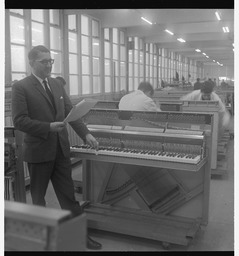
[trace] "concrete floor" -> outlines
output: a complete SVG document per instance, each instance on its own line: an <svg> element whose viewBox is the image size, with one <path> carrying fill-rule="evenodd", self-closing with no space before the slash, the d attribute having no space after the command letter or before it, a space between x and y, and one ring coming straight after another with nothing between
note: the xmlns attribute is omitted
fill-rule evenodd
<svg viewBox="0 0 239 256"><path fill-rule="evenodd" d="M228 160L228 172L227 176L215 176L211 178L210 192L209 221L208 225L204 228L199 230L196 236L187 247L176 245L171 245L169 251L234 251L234 141L230 139L228 146L227 158ZM91 230L89 232L92 238L102 243L102 251L165 251L160 242L145 239L103 231ZM60 208L51 184L50 184L47 192L46 199L48 207ZM81 180L81 166L73 169L73 179L77 180ZM31 199L29 191L27 193L27 202L31 204ZM76 193L77 200L82 201L82 194Z"/></svg>

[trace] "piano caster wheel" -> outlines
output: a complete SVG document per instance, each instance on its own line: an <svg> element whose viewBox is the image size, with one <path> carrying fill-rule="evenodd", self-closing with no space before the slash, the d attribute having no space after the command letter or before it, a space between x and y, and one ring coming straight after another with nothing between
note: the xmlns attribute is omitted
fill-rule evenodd
<svg viewBox="0 0 239 256"><path fill-rule="evenodd" d="M170 249L170 246L171 244L167 242L162 242L162 247L166 250Z"/></svg>

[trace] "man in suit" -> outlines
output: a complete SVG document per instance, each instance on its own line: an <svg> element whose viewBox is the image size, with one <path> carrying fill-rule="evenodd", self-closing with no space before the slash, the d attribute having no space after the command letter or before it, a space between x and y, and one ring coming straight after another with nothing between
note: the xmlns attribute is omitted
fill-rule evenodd
<svg viewBox="0 0 239 256"><path fill-rule="evenodd" d="M45 197L46 192L50 179L60 205L62 209L66 209L71 211L73 216L80 215L83 211L79 203L75 198L73 181L71 175L70 147L66 125L63 121L70 111L72 107L71 102L64 89L62 83L58 80L50 77L52 68L54 61L51 57L50 52L46 47L40 45L35 47L29 52L28 57L32 71L31 75L15 83L12 89L12 115L14 127L24 133L23 148L23 161L27 162L30 178L30 190L33 204L46 206ZM98 142L91 134L81 119L70 123L72 127L81 138L88 144L97 149L98 147ZM100 249L102 245L87 236L87 246L91 249Z"/></svg>

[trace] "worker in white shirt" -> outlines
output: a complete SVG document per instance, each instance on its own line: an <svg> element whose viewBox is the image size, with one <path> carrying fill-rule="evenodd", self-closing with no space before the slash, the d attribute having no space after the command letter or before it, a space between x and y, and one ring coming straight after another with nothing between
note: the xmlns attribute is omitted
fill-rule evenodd
<svg viewBox="0 0 239 256"><path fill-rule="evenodd" d="M132 111L136 110L141 111L161 111L160 109L153 100L152 98L154 94L154 89L152 85L148 82L141 82L138 87L138 90L137 90L126 95L122 97L119 103L119 109L122 110L132 110Z"/></svg>
<svg viewBox="0 0 239 256"><path fill-rule="evenodd" d="M231 117L229 112L226 108L224 104L221 100L219 96L214 92L213 91L214 83L210 81L205 81L202 85L201 89L192 91L192 92L188 94L181 97L181 100L196 101L205 100L218 101L219 105L219 137L221 137L224 131L224 130L229 128L230 120Z"/></svg>

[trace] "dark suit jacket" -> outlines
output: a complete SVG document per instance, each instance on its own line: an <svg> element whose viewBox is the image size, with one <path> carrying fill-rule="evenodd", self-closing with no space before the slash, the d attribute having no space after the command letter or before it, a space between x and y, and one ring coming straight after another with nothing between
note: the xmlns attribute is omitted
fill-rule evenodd
<svg viewBox="0 0 239 256"><path fill-rule="evenodd" d="M65 158L70 156L70 148L67 129L66 127L60 132L50 132L50 122L63 121L72 108L72 104L61 83L57 79L49 78L48 81L55 101L56 113L53 106L53 105L43 87L33 74L15 83L12 89L12 115L14 127L24 133L23 146L23 161L35 163L50 161L55 159L57 146L57 136L59 137L59 141ZM84 140L89 131L81 120L78 120L70 123L70 124L79 136Z"/></svg>

